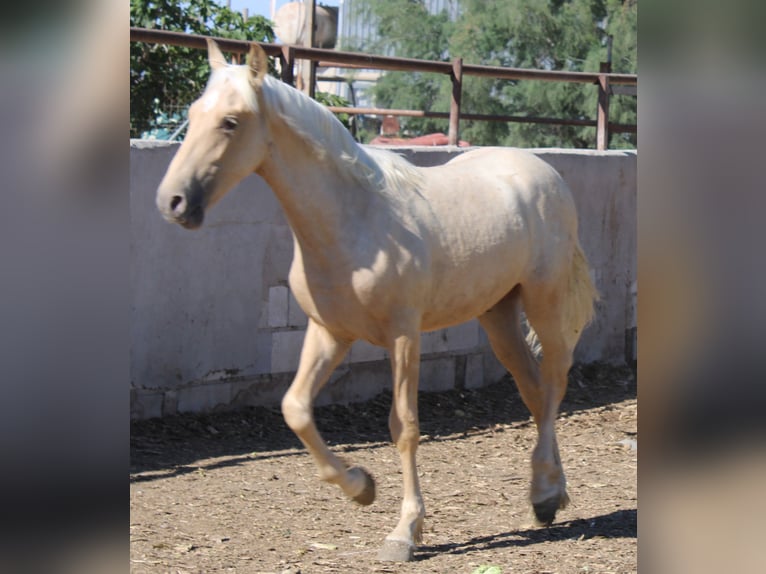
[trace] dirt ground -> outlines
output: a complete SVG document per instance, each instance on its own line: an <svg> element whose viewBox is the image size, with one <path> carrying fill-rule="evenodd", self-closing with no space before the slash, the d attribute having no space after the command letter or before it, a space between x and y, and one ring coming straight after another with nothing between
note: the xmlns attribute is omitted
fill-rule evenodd
<svg viewBox="0 0 766 574"><path fill-rule="evenodd" d="M378 498L366 508L345 499L340 490L317 479L314 464L282 420L279 409L253 408L234 412L181 416L131 423L130 544L131 573L221 572L305 574L329 572L470 573L495 566L491 573L636 573L637 535L636 384L632 370L594 365L574 368L556 429L572 502L549 528L535 526L527 499L531 452L536 436L528 413L510 379L481 389L420 394L421 440L418 462L427 515L423 539L414 562L403 564L378 562L375 555L382 540L398 521L401 481L398 456L387 435L389 393L364 404L317 408L316 421L328 444L350 462L364 466L376 478Z"/></svg>

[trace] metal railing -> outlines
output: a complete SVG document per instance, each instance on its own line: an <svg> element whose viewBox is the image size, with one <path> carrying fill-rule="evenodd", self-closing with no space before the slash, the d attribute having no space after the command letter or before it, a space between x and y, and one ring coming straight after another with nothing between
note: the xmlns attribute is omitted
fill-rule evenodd
<svg viewBox="0 0 766 574"><path fill-rule="evenodd" d="M609 100L612 93L636 95L637 75L610 73L608 64L602 64L600 72L579 72L543 70L464 64L462 58L456 58L449 62L432 61L312 48L296 45L258 43L268 55L281 59L282 81L294 83L293 71L296 60L310 60L320 66L434 73L448 75L452 82L450 113L413 110L394 110L375 108L327 107L335 113L443 118L449 119L449 145L458 145L460 119L470 120L515 122L562 125L588 126L596 128L596 149L607 150L610 133L637 133L636 124L609 123ZM511 80L532 80L594 84L598 86L598 110L596 120L475 114L460 113L463 76L484 77ZM201 49L207 49L206 36L161 30L130 27L130 42L156 43ZM248 52L251 42L215 37L222 50L240 55Z"/></svg>

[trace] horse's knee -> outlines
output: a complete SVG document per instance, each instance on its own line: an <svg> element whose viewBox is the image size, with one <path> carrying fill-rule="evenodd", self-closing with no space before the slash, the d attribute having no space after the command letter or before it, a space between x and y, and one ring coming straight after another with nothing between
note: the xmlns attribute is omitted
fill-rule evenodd
<svg viewBox="0 0 766 574"><path fill-rule="evenodd" d="M311 408L288 391L285 395L282 400L281 406L283 417L286 423L295 433L299 435L313 423Z"/></svg>
<svg viewBox="0 0 766 574"><path fill-rule="evenodd" d="M393 442L397 446L398 450L403 451L417 448L420 438L419 427L417 423L412 424L404 424L395 437L392 433Z"/></svg>
<svg viewBox="0 0 766 574"><path fill-rule="evenodd" d="M389 418L389 429L393 441L397 446L410 444L414 441L419 441L419 422L416 414L409 412L405 414L400 414L393 408Z"/></svg>

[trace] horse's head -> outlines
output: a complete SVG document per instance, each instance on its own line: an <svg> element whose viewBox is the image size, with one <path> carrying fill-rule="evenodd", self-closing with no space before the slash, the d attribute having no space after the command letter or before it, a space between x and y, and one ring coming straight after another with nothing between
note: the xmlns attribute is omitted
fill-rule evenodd
<svg viewBox="0 0 766 574"><path fill-rule="evenodd" d="M268 69L266 54L257 44L252 44L245 66L229 66L216 43L208 39L208 55L212 73L207 88L200 98L192 104L189 110L189 128L185 139L172 161L157 191L156 203L164 218L188 229L198 228L203 222L205 211L240 181L258 168L267 153L269 137L268 126L262 110L261 88Z"/></svg>

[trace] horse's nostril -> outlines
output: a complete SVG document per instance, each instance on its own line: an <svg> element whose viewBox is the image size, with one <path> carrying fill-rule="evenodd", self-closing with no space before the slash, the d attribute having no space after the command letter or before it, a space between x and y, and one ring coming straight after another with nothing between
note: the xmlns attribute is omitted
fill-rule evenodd
<svg viewBox="0 0 766 574"><path fill-rule="evenodd" d="M176 211L179 205L183 204L183 197L177 195L172 197L170 203L170 207L172 211Z"/></svg>

